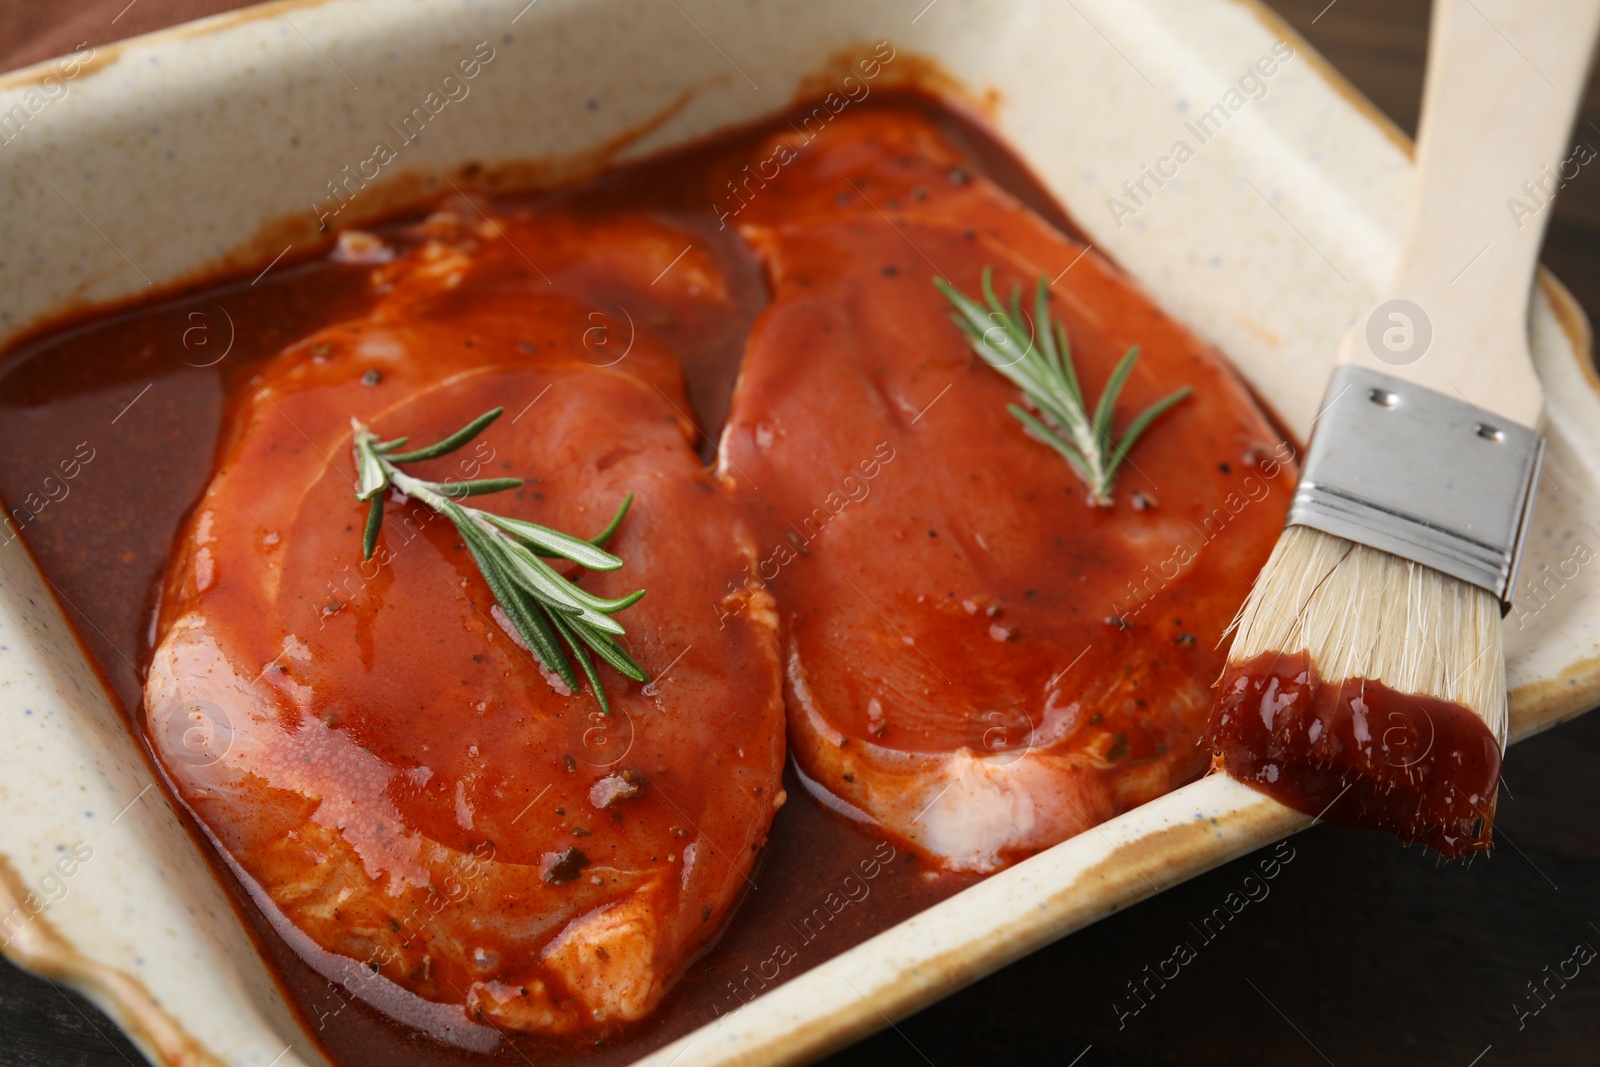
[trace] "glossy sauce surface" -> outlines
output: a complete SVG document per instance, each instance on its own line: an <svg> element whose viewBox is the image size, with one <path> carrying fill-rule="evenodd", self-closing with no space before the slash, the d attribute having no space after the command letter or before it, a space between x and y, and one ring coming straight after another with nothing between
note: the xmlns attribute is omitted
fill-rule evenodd
<svg viewBox="0 0 1600 1067"><path fill-rule="evenodd" d="M1208 736L1221 770L1286 804L1340 825L1391 832L1407 843L1424 842L1451 858L1490 848L1501 748L1480 717L1458 703L1397 692L1371 679L1346 679L1336 684L1325 683L1305 652L1264 655L1242 664L1230 665L1220 684L1218 704Z"/></svg>
<svg viewBox="0 0 1600 1067"><path fill-rule="evenodd" d="M837 119L827 153L802 154L793 131L773 136L769 156L795 156L737 220L773 280L772 303L755 324L724 442L724 469L758 531L762 561L746 582L773 589L786 625L784 654L791 752L816 789L872 819L898 841L950 869L988 872L1060 841L1200 775L1207 756L1194 742L1211 711L1211 683L1224 666L1218 641L1279 533L1295 475L1277 435L1232 370L1095 252L1055 231L966 164L934 128L853 113ZM1141 352L1114 410L1116 432L1156 399L1186 385L1194 392L1151 425L1117 473L1110 506L1090 506L1086 488L1057 453L1030 435L1007 410L1020 391L972 351L935 279L977 295L987 267L1001 296L1021 287L1030 316L1037 280L1051 278L1049 314L1064 327L1083 392L1092 406L1121 357L1136 344Z"/></svg>
<svg viewBox="0 0 1600 1067"><path fill-rule="evenodd" d="M229 402L242 404L280 348L342 320L371 316L381 297L370 289L372 265L321 261L277 270L258 286L226 285L110 316L26 344L1 368L0 443L8 454L0 485L8 504L24 500L84 442L95 454L60 493L19 524L129 716L136 715L154 631L155 592L186 513L212 475ZM565 302L547 324L565 350L588 367L605 365L624 348L631 375L655 387L699 444L702 458L713 457L747 336L767 303L770 264L744 244L766 216L809 215L824 239L832 226L860 228L861 203L847 204L849 177L884 180L899 164L858 154L874 129L930 146L938 169L903 179L901 193L987 174L1060 229L1067 223L1016 163L960 118L918 99L880 95L799 146L812 168L783 189L742 185L748 201L728 191L771 154L774 130L792 129L795 116L553 194L478 203L512 220L505 249L492 232L479 233L480 253L497 261L508 293L524 291L531 272L546 271ZM549 1046L527 1035L503 1036L488 1057L505 1061L624 1063L972 883L972 875L934 873L901 845L826 811L802 788L791 767L783 778L789 801L777 814L742 904L717 945L687 970L656 1014L631 1030L587 1049ZM1211 646L1184 623L1197 589L1167 596L1164 586L1080 548L1067 574L1097 584L1093 595L1060 592L1037 619L1076 612L1109 636L1100 670L1117 670L1125 646L1204 687ZM247 900L248 888L218 865L317 1038L340 1063L456 1063L483 1059L404 1030L311 969ZM966 251L968 223L921 219L917 244L959 258L960 283L969 288L979 263L996 260L1022 281L1073 249L1024 217L1013 202L956 204L990 213L991 233L977 252ZM1189 452L1205 497L1225 500L1232 484L1272 459L1259 447L1270 439L1239 386L1215 377L1214 356L1190 355L1210 380L1224 381L1228 431L1210 441L1207 421L1169 436L1174 477ZM943 312L927 300L932 270L880 225L863 250L844 246L826 283L856 285L884 314L937 327ZM1199 724L1167 719L1129 695L1115 729L1095 731L1097 759L1137 766L1166 746L1172 766L1125 801L1200 773ZM1105 265L1094 262L1089 292L1113 325L1086 346L1101 381L1105 355L1134 340L1181 334ZM1233 532L1271 526L1280 493L1244 489L1213 523L1180 536L1199 544L1243 513ZM938 342L972 391L1000 405L984 433L1010 431L998 378L970 364L952 327ZM634 220L597 243L599 259L552 257L540 234L602 230L623 215ZM817 503L808 484L749 515L759 561L775 515ZM973 722L929 716L918 724L924 746L940 751L970 738ZM1188 493L1163 477L1161 487L1139 486L1161 522L1189 512ZM1013 624L985 604L951 617L945 640L971 644L967 630ZM646 265L722 279L723 300L679 284L652 285ZM1071 473L1040 446L1050 461L1026 476L1081 506ZM426 223L413 217L381 232L401 252L426 240ZM1060 578L1053 552L1021 546L1018 570ZM1032 663L1026 632L1017 643L1028 676L1068 666L1047 655ZM1170 530L1130 559L1159 561L1178 550ZM521 326L471 324L507 346L528 340ZM1007 254L1004 243L1032 226L1025 238L1050 255ZM1027 620L1026 587L1001 608ZM884 419L898 434L917 412L895 410ZM727 612L725 603L707 598L702 609L713 625ZM1130 403L1169 384L1135 380ZM1251 574L1239 571L1217 582L1244 587ZM454 546L429 534L431 551L447 555ZM456 203L447 211L470 221L470 204ZM460 834L459 826L437 825L441 838ZM607 247L627 253L604 263ZM861 173L863 159L885 173Z"/></svg>
<svg viewBox="0 0 1600 1067"><path fill-rule="evenodd" d="M627 214L589 226L517 211L491 222L486 207L451 199L402 235L410 249L352 237L340 249L372 261L373 308L288 346L235 399L221 465L183 530L166 582L145 691L144 730L171 783L279 931L327 979L440 1040L486 1052L506 1029L593 1040L647 1015L686 963L710 943L741 894L782 793L783 722L771 599L751 597L737 626L718 627L709 605L748 557L731 509L697 459L677 362L643 329L626 359L603 367L568 329L594 276L616 297L665 301L711 316L729 304L725 282L705 255L683 254L676 230ZM519 642L457 529L423 505L390 494L373 557L363 560L359 535L366 515L351 493L351 419L369 423L380 437L436 441L500 404L511 412L458 452L405 466L409 475L436 481L515 475L524 483L481 502L498 514L592 537L630 493L636 501L608 545L623 569L572 575L589 594L614 599L643 586L647 596L615 618L628 631L617 639L656 681L646 685L599 668L612 708L605 712L588 683L574 694ZM529 271L517 248L540 255L543 277Z"/></svg>

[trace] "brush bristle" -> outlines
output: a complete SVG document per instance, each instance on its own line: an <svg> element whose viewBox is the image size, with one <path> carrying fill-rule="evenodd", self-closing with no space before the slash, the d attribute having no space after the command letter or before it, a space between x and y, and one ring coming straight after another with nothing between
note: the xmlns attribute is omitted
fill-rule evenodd
<svg viewBox="0 0 1600 1067"><path fill-rule="evenodd" d="M1306 653L1325 682L1332 684L1345 679L1372 679L1399 693L1439 699L1463 705L1479 716L1503 749L1507 737L1506 693L1500 604L1490 592L1396 556L1303 526L1286 528L1231 628L1236 635L1228 659L1233 666L1267 653Z"/></svg>

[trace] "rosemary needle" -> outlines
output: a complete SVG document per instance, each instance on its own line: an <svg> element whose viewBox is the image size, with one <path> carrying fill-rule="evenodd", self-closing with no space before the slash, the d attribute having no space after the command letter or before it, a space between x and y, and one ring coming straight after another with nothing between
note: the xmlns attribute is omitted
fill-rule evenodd
<svg viewBox="0 0 1600 1067"><path fill-rule="evenodd" d="M1193 393L1186 385L1147 407L1125 427L1119 441L1112 437L1114 406L1139 354L1138 346L1131 347L1114 368L1091 414L1082 392L1064 326L1052 318L1048 303L1048 282L1041 274L1035 293L1034 321L1037 329L1037 343L1025 328L1020 289L1014 287L1009 309L994 294L991 268L983 269L982 286L987 308L937 277L934 283L956 309L952 316L979 357L1019 388L1044 419L1014 403L1007 408L1032 436L1056 450L1088 488L1090 506L1110 507L1115 473L1128 452L1156 418Z"/></svg>
<svg viewBox="0 0 1600 1067"><path fill-rule="evenodd" d="M421 480L405 473L397 465L432 459L454 451L474 439L504 411L498 406L432 446L400 452L408 437L383 442L364 424L352 419L359 502L370 502L363 538L363 559L372 558L382 525L385 491L390 488L431 508L449 520L461 536L493 596L527 646L546 668L557 673L574 693L581 687L571 659L575 657L605 714L610 714L609 700L590 657L591 652L628 677L644 683L648 676L614 640L625 632L612 616L645 596L643 589L618 599L595 597L560 574L541 557L563 558L592 570L610 571L623 567L623 560L602 548L620 525L634 498L629 493L604 531L588 541L526 520L510 518L458 503L463 498L521 487L522 479L502 478L439 482Z"/></svg>

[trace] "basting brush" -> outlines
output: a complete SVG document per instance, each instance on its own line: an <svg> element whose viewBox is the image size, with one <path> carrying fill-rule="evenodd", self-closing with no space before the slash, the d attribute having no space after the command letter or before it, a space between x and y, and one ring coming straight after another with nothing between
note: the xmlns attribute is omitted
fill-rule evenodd
<svg viewBox="0 0 1600 1067"><path fill-rule="evenodd" d="M1512 587L1542 458L1543 392L1529 353L1527 312L1537 255L1555 189L1544 177L1562 160L1596 32L1600 0L1524 0L1518 4L1435 0L1410 222L1397 273L1383 300L1345 336L1282 535L1233 625L1233 639L1208 733L1216 768L1304 812L1343 824L1382 829L1454 856L1488 848L1508 718L1501 618Z"/></svg>

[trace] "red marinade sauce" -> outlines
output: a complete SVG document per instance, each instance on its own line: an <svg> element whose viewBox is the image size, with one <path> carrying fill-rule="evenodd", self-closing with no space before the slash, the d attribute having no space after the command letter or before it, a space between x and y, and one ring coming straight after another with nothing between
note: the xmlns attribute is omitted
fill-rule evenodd
<svg viewBox="0 0 1600 1067"><path fill-rule="evenodd" d="M1208 735L1218 769L1285 804L1338 825L1390 832L1407 844L1422 842L1451 858L1489 849L1501 759L1500 745L1478 715L1459 703L1398 692L1371 679L1350 679L1326 684L1304 651L1291 654L1266 653L1225 670Z"/></svg>

